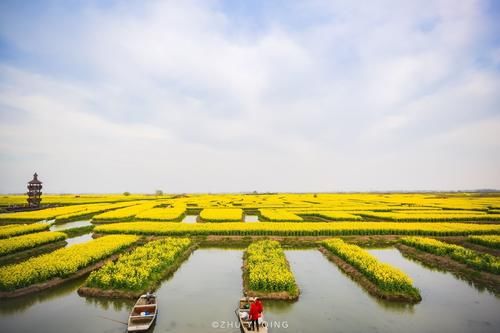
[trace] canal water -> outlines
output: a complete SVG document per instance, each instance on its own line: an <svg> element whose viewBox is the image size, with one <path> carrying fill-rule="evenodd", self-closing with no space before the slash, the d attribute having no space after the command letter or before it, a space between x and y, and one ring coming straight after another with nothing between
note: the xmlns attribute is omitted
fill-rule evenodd
<svg viewBox="0 0 500 333"><path fill-rule="evenodd" d="M259 222L259 220L258 215L245 215L244 220L246 222Z"/></svg>
<svg viewBox="0 0 500 333"><path fill-rule="evenodd" d="M52 231L59 231L68 229L73 228L79 227L88 226L92 225L91 220L81 220L83 221L67 222L69 223L59 224L52 224L49 230Z"/></svg>
<svg viewBox="0 0 500 333"><path fill-rule="evenodd" d="M264 301L265 316L271 327L269 332L485 332L498 332L500 327L500 299L485 291L481 291L447 273L431 270L405 258L395 249L369 250L382 260L401 268L414 280L416 286L421 290L423 301L415 306L408 306L379 301L368 294L330 262L318 250L287 250L286 254L301 290L300 300L293 303ZM210 248L203 248L195 251L190 257L169 280L163 282L157 293L159 297L159 316L153 332L199 333L204 332L239 332L234 311L242 291L241 270L242 250ZM0 327L6 332L125 332L127 316L133 302L79 297L76 292L83 279L35 295L17 299L0 301Z"/></svg>
<svg viewBox="0 0 500 333"><path fill-rule="evenodd" d="M378 300L367 293L316 250L294 250L285 252L302 292L298 302L290 304L279 302L267 302L267 320L276 326L285 323L286 328L274 328L273 332L399 332L498 332L500 328L500 299L488 292L478 290L463 281L457 279L452 274L433 271L405 258L395 249L369 250L382 260L402 269L413 279L416 286L421 290L423 301L416 305L404 305Z"/></svg>
<svg viewBox="0 0 500 333"><path fill-rule="evenodd" d="M87 242L93 239L91 233L90 233L70 238L65 239L67 243L66 247L77 244L79 244Z"/></svg>
<svg viewBox="0 0 500 333"><path fill-rule="evenodd" d="M186 215L182 221L184 223L196 223L197 221L198 215Z"/></svg>

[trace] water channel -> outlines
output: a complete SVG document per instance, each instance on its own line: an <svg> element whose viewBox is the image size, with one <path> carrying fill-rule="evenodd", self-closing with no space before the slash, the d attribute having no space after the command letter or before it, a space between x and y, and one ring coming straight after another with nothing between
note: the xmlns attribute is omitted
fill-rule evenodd
<svg viewBox="0 0 500 333"><path fill-rule="evenodd" d="M405 258L396 249L369 250L377 257L400 268L408 274L422 293L423 301L413 307L380 301L369 295L323 256L318 250L287 250L286 254L301 290L300 300L294 303L264 301L266 319L271 325L270 332L481 332L498 332L500 327L500 299L488 292L474 287L448 273L432 270ZM169 280L163 282L157 293L159 297L159 316L153 332L199 333L204 332L238 332L234 310L242 292L241 271L242 250L211 248L202 248L195 251L190 257ZM75 291L84 279L80 279L38 294L21 298L0 301L0 327L6 332L125 332L127 316L133 302L79 297Z"/></svg>

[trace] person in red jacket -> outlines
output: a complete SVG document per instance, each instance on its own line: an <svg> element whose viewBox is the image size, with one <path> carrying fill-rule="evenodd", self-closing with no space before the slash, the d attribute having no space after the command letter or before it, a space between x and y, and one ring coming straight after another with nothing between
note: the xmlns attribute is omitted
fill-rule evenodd
<svg viewBox="0 0 500 333"><path fill-rule="evenodd" d="M259 312L259 317L262 317L263 309L263 305L259 298L255 297L254 300Z"/></svg>
<svg viewBox="0 0 500 333"><path fill-rule="evenodd" d="M257 330L258 332L259 330L259 328L258 319L260 315L260 311L259 313L260 308L259 307L256 303L254 299L252 299L251 302L249 313L251 322L250 329L251 330L253 331L256 326Z"/></svg>

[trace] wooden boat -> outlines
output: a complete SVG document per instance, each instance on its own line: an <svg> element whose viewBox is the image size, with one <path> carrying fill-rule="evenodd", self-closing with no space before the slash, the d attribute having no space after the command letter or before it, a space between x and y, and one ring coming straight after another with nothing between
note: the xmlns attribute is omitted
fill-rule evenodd
<svg viewBox="0 0 500 333"><path fill-rule="evenodd" d="M245 333L250 332L256 332L256 328L254 331L250 330L251 326L251 321L247 318L249 318L249 311L251 302L249 297L244 297L240 299L238 308L236 309L236 313L238 317L240 324L241 331ZM264 320L259 326L259 333L268 333L268 325Z"/></svg>
<svg viewBox="0 0 500 333"><path fill-rule="evenodd" d="M158 311L158 307L157 298L154 294L147 294L140 296L129 315L128 324L128 332L142 332L146 331L150 329L156 319Z"/></svg>

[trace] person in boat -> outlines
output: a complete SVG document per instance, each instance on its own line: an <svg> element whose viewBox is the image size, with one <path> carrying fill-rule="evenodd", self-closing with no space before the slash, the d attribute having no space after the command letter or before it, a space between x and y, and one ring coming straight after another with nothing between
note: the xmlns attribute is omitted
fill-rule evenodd
<svg viewBox="0 0 500 333"><path fill-rule="evenodd" d="M251 303L249 312L249 316L251 321L250 329L251 331L255 330L255 326L257 329L258 332L259 330L259 326L258 319L260 314L258 305L256 304L255 299L251 299Z"/></svg>
<svg viewBox="0 0 500 333"><path fill-rule="evenodd" d="M154 302L154 298L153 294L152 294L149 292L147 292L146 295L146 303L149 304L153 304Z"/></svg>
<svg viewBox="0 0 500 333"><path fill-rule="evenodd" d="M256 306L259 312L259 318L262 318L263 310L263 305L260 299L256 297L254 298Z"/></svg>

